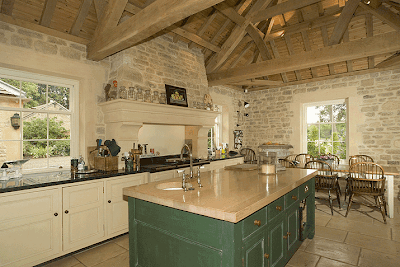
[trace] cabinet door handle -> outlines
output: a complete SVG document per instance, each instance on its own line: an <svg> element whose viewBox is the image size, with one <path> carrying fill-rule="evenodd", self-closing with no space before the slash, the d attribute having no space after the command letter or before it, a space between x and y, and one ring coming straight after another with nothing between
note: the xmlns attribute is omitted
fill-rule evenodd
<svg viewBox="0 0 400 267"><path fill-rule="evenodd" d="M269 254L265 253L264 256L264 258L269 259Z"/></svg>
<svg viewBox="0 0 400 267"><path fill-rule="evenodd" d="M111 203L113 201L109 200L108 199L108 203Z"/></svg>
<svg viewBox="0 0 400 267"><path fill-rule="evenodd" d="M70 212L67 210L65 210L65 214L68 214Z"/></svg>
<svg viewBox="0 0 400 267"><path fill-rule="evenodd" d="M289 232L287 232L287 236L290 236L292 234Z"/></svg>
<svg viewBox="0 0 400 267"><path fill-rule="evenodd" d="M276 206L276 208L278 211L282 211L282 207L280 206Z"/></svg>
<svg viewBox="0 0 400 267"><path fill-rule="evenodd" d="M58 216L58 215L57 211L55 214L54 212L54 216Z"/></svg>
<svg viewBox="0 0 400 267"><path fill-rule="evenodd" d="M297 196L293 195L291 198L296 201L297 200Z"/></svg>
<svg viewBox="0 0 400 267"><path fill-rule="evenodd" d="M309 188L307 184L304 189L305 194L307 191L308 193Z"/></svg>
<svg viewBox="0 0 400 267"><path fill-rule="evenodd" d="M255 220L254 223L254 225L261 226L261 221L259 220Z"/></svg>
<svg viewBox="0 0 400 267"><path fill-rule="evenodd" d="M286 235L283 236L284 239L288 239L288 236Z"/></svg>

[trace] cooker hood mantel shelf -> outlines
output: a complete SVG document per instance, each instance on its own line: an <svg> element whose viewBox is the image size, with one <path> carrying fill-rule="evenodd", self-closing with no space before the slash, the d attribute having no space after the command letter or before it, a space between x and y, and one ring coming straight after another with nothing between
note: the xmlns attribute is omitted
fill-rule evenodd
<svg viewBox="0 0 400 267"><path fill-rule="evenodd" d="M147 124L154 124L175 125L212 127L215 123L215 119L219 113L217 112L176 106L150 103L140 102L121 99L110 101L99 104L102 108L104 115L105 123L124 123Z"/></svg>
<svg viewBox="0 0 400 267"><path fill-rule="evenodd" d="M98 104L102 109L104 116L104 121L106 125L106 138L116 140L122 151L130 151L133 143L138 143L139 139L138 134L141 127L146 124L193 126L197 131L197 140L193 140L193 155L196 157L207 157L207 152L208 130L215 125L215 119L219 113L217 112L190 108L177 106L148 103L119 99Z"/></svg>

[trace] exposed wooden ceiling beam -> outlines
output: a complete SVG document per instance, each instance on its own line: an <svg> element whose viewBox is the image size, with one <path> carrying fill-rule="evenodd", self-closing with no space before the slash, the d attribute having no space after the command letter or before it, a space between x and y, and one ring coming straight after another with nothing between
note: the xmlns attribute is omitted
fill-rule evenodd
<svg viewBox="0 0 400 267"><path fill-rule="evenodd" d="M77 36L79 35L80 31L85 20L89 12L89 10L93 1L94 0L85 0L82 2L77 15L73 24L70 30L70 33Z"/></svg>
<svg viewBox="0 0 400 267"><path fill-rule="evenodd" d="M346 31L355 11L357 8L361 0L348 0L340 15L338 20L335 25L333 32L329 40L328 46L329 45L331 45L338 44L341 40L345 32Z"/></svg>
<svg viewBox="0 0 400 267"><path fill-rule="evenodd" d="M264 80L258 80L252 79L254 80L247 80L231 83L231 85L236 85L249 86L253 86L270 85L281 85L283 84L282 81Z"/></svg>
<svg viewBox="0 0 400 267"><path fill-rule="evenodd" d="M209 15L206 20L200 27L197 31L196 34L201 37L204 33L208 27L209 27L216 17L217 15L217 11L216 13L214 8ZM193 48L194 44L195 44L194 42L190 42L188 45L188 46L190 49ZM212 44L211 41L210 44Z"/></svg>
<svg viewBox="0 0 400 267"><path fill-rule="evenodd" d="M256 13L250 21L254 23L269 19L270 18L283 14L290 11L310 5L318 2L321 0L289 0L289 1L270 7L264 10L261 10Z"/></svg>
<svg viewBox="0 0 400 267"><path fill-rule="evenodd" d="M400 64L400 50L393 55L376 65L376 68L384 68L393 66L398 65Z"/></svg>
<svg viewBox="0 0 400 267"><path fill-rule="evenodd" d="M224 15L235 23L239 25L240 25L244 24L246 19L242 16L232 7L228 5L224 2L223 2L214 6L216 9Z"/></svg>
<svg viewBox="0 0 400 267"><path fill-rule="evenodd" d="M100 20L98 23L94 33L92 41L93 40L95 40L111 29L114 29L117 25L127 4L128 0L109 0L107 4Z"/></svg>
<svg viewBox="0 0 400 267"><path fill-rule="evenodd" d="M55 37L85 45L89 44L89 40L76 36L46 27L33 23L22 20L16 19L10 16L2 14L0 14L0 21L1 21L14 25L35 31Z"/></svg>
<svg viewBox="0 0 400 267"><path fill-rule="evenodd" d="M192 33L181 28L170 26L172 27L167 28L167 30L169 30L174 33L202 46L210 50L216 52L218 52L222 49L217 46L207 41L196 34Z"/></svg>
<svg viewBox="0 0 400 267"><path fill-rule="evenodd" d="M49 27L55 10L56 6L58 0L46 0L44 6L39 24L46 27Z"/></svg>
<svg viewBox="0 0 400 267"><path fill-rule="evenodd" d="M321 28L321 32L323 41L325 47L329 46L329 39L328 35L327 28L326 26L322 26ZM328 64L329 71L330 75L336 74L335 73L334 65L332 64Z"/></svg>
<svg viewBox="0 0 400 267"><path fill-rule="evenodd" d="M268 60L272 58L269 52L266 44L263 39L263 34L258 30L256 28L251 22L247 27L246 30L253 39L258 49L262 59L264 60Z"/></svg>
<svg viewBox="0 0 400 267"><path fill-rule="evenodd" d="M156 0L156 1L123 23L114 28L108 30L103 33L92 41L88 46L88 58L94 60L100 60L110 55L139 43L177 22L187 17L203 10L223 1L224 0ZM103 16L104 20L107 16Z"/></svg>
<svg viewBox="0 0 400 267"><path fill-rule="evenodd" d="M232 83L247 79L252 79L263 76L276 74L289 71L324 65L331 63L335 63L371 56L394 52L400 50L400 34L391 32L377 36L361 39L346 43L330 46L316 50L270 60L257 63L247 66L209 74L207 75L210 86Z"/></svg>
<svg viewBox="0 0 400 267"><path fill-rule="evenodd" d="M289 54L290 55L294 55L294 49L289 35L285 35L284 37L285 41ZM300 71L298 70L293 71L295 72L295 77L296 75L297 80L302 80Z"/></svg>
<svg viewBox="0 0 400 267"><path fill-rule="evenodd" d="M0 13L11 16L12 14L13 8L15 1L16 0L2 0L0 11Z"/></svg>
<svg viewBox="0 0 400 267"><path fill-rule="evenodd" d="M147 7L148 6L154 2L156 0L146 0L146 1L142 7L143 8Z"/></svg>
<svg viewBox="0 0 400 267"><path fill-rule="evenodd" d="M373 37L373 18L371 13L367 13L365 16L366 32L366 37ZM373 56L369 56L368 59L368 67L369 69L373 69L375 66L375 60Z"/></svg>
<svg viewBox="0 0 400 267"><path fill-rule="evenodd" d="M390 0L390 2L394 2L400 4L400 0Z"/></svg>
<svg viewBox="0 0 400 267"><path fill-rule="evenodd" d="M394 13L389 9L382 5L375 9L361 2L359 5L369 12L383 21L389 25L397 31L400 31L400 16Z"/></svg>
<svg viewBox="0 0 400 267"><path fill-rule="evenodd" d="M136 6L128 2L125 7L125 10L133 14L134 15L138 13L143 9L141 8Z"/></svg>
<svg viewBox="0 0 400 267"><path fill-rule="evenodd" d="M224 43L221 48L220 52L215 54L210 60L207 66L206 65L207 72L211 72L215 70L222 65L231 54L245 35L246 35L246 29L249 24L252 17L258 10L263 9L269 5L273 0L259 0L252 6L248 12L245 17L246 19L244 23L240 25L236 25L228 38Z"/></svg>
<svg viewBox="0 0 400 267"><path fill-rule="evenodd" d="M303 30L304 31L301 31L302 36L305 49L305 51L311 51L311 46L307 31ZM311 67L311 69L312 77L315 78L319 76L316 68L315 67Z"/></svg>
<svg viewBox="0 0 400 267"><path fill-rule="evenodd" d="M352 60L347 60L346 63L347 67L347 71L350 72L354 71L353 70L353 64ZM346 30L343 36L343 42L347 42L351 41L349 39L349 32L350 31Z"/></svg>
<svg viewBox="0 0 400 267"><path fill-rule="evenodd" d="M250 49L253 45L253 43L249 42L245 47L240 53L237 57L231 64L231 65L228 67L233 68L238 64L240 60Z"/></svg>
<svg viewBox="0 0 400 267"><path fill-rule="evenodd" d="M273 40L271 40L269 41L274 55L275 59L279 58L279 52L275 44L275 41ZM285 72L281 72L280 74L283 81L283 82L287 83L288 81L288 80L287 76ZM266 76L268 75L263 75Z"/></svg>
<svg viewBox="0 0 400 267"><path fill-rule="evenodd" d="M107 4L106 0L93 0L96 13L97 21L100 21L103 13L105 9Z"/></svg>

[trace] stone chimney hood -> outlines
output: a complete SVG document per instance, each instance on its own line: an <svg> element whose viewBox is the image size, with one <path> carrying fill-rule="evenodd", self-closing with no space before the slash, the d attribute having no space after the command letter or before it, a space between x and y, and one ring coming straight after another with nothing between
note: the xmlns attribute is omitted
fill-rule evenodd
<svg viewBox="0 0 400 267"><path fill-rule="evenodd" d="M196 157L207 157L207 134L209 129L214 126L218 112L190 108L177 106L158 104L140 102L120 99L98 104L103 110L106 127L106 139L115 139L123 152L131 150L133 142L138 143L138 130L145 124L179 125L184 126L198 126L198 138L197 142L198 146L197 150L198 154Z"/></svg>

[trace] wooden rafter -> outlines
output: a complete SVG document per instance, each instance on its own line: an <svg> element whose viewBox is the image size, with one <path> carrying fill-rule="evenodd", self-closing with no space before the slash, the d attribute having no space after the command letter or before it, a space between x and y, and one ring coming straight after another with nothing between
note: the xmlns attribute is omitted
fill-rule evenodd
<svg viewBox="0 0 400 267"><path fill-rule="evenodd" d="M394 13L389 9L382 5L375 9L361 2L361 3L358 4L373 15L377 17L389 25L397 31L400 31L400 16Z"/></svg>
<svg viewBox="0 0 400 267"><path fill-rule="evenodd" d="M196 34L201 37L204 33L208 27L209 27L216 17L217 16L217 12L215 12L215 9L213 9L206 20L200 27L197 31ZM188 46L190 49L193 48L194 44L194 42L190 42L188 45Z"/></svg>
<svg viewBox="0 0 400 267"><path fill-rule="evenodd" d="M322 26L321 28L321 32L323 41L325 47L329 46L329 39L328 35L327 28L326 26ZM336 74L335 73L334 65L332 64L328 64L329 70L330 75Z"/></svg>
<svg viewBox="0 0 400 267"><path fill-rule="evenodd" d="M303 30L304 31L301 31L302 36L305 49L305 51L311 51L311 46L307 31ZM316 68L315 67L311 67L311 71L313 78L314 78L318 77L318 73Z"/></svg>
<svg viewBox="0 0 400 267"><path fill-rule="evenodd" d="M78 13L72 26L70 30L70 33L74 35L79 35L80 31L85 20L89 12L89 10L93 1L94 0L84 0L81 5L79 9Z"/></svg>
<svg viewBox="0 0 400 267"><path fill-rule="evenodd" d="M288 48L289 55L294 55L294 49L289 35L285 35L284 37L286 45L287 45L287 50ZM297 80L302 80L300 71L298 70L296 70L294 71L296 76Z"/></svg>
<svg viewBox="0 0 400 267"><path fill-rule="evenodd" d="M300 8L319 2L321 0L289 0L289 1L270 7L264 10L259 11L252 17L251 21L254 23L269 19L293 10Z"/></svg>
<svg viewBox="0 0 400 267"><path fill-rule="evenodd" d="M347 60L346 63L347 67L347 71L350 72L354 71L353 70L353 64L352 60ZM346 30L343 36L343 42L349 42L349 34L348 30Z"/></svg>
<svg viewBox="0 0 400 267"><path fill-rule="evenodd" d="M244 23L240 25L236 25L232 31L232 32L228 38L221 47L221 52L217 53L211 58L209 63L206 67L207 72L211 72L215 70L223 64L231 54L245 35L246 35L246 29L250 22L249 18L251 18L258 10L266 8L273 0L260 0L255 3L249 10L245 17L246 19Z"/></svg>
<svg viewBox="0 0 400 267"><path fill-rule="evenodd" d="M12 17L7 15L1 14L0 15L0 21L4 22L21 27L35 31L55 37L63 39L81 44L86 45L89 43L89 40L76 36L66 33L55 30L44 26L18 19Z"/></svg>
<svg viewBox="0 0 400 267"><path fill-rule="evenodd" d="M2 0L0 11L0 13L11 16L12 14L13 9L15 1L16 0Z"/></svg>
<svg viewBox="0 0 400 267"><path fill-rule="evenodd" d="M250 86L257 86L274 85L282 85L282 83L281 81L265 80L257 80L253 79L251 80L247 80L231 83L231 85L235 85Z"/></svg>
<svg viewBox="0 0 400 267"><path fill-rule="evenodd" d="M373 56L388 53L392 53L400 50L400 34L391 32L377 36L361 39L346 43L330 46L313 51L287 56L258 63L249 66L241 67L207 75L210 86L232 83L247 79L251 79L263 76L276 74L284 72L335 63L362 58L368 56Z"/></svg>
<svg viewBox="0 0 400 267"><path fill-rule="evenodd" d="M372 14L368 13L365 16L366 32L366 36L369 37L373 37L373 21ZM375 60L373 56L369 56L368 59L368 67L369 69L373 69L375 66Z"/></svg>
<svg viewBox="0 0 400 267"><path fill-rule="evenodd" d="M258 49L261 57L263 60L267 60L271 59L271 56L269 52L266 44L263 39L264 35L264 34L257 29L254 25L250 23L247 27L246 30L252 38Z"/></svg>
<svg viewBox="0 0 400 267"><path fill-rule="evenodd" d="M357 8L361 0L348 0L340 15L338 20L335 25L333 32L329 40L328 45L331 45L338 44L341 40L345 32L346 31L355 11Z"/></svg>
<svg viewBox="0 0 400 267"><path fill-rule="evenodd" d="M245 47L240 53L237 57L231 64L231 65L228 67L233 68L238 64L240 60L250 49L253 45L254 44L249 42Z"/></svg>
<svg viewBox="0 0 400 267"><path fill-rule="evenodd" d="M100 21L103 13L107 4L108 3L104 0L93 0L94 5L96 13L97 20Z"/></svg>
<svg viewBox="0 0 400 267"><path fill-rule="evenodd" d="M127 4L128 0L109 0L104 11L100 20L97 25L93 38L93 40L95 40L99 38L104 33L116 27Z"/></svg>
<svg viewBox="0 0 400 267"><path fill-rule="evenodd" d="M275 59L279 58L279 52L275 44L274 40L270 40L272 41L269 41L274 55ZM283 81L283 82L287 83L288 81L288 80L287 76L285 72L281 72L280 74ZM264 76L266 76L265 74Z"/></svg>
<svg viewBox="0 0 400 267"><path fill-rule="evenodd" d="M388 58L384 60L378 64L377 63L376 68L383 68L390 67L395 65L399 65L400 63L400 51L397 52Z"/></svg>
<svg viewBox="0 0 400 267"><path fill-rule="evenodd" d="M58 0L46 0L44 4L44 8L42 12L41 18L39 22L40 25L47 27L49 27L55 10L56 6Z"/></svg>

